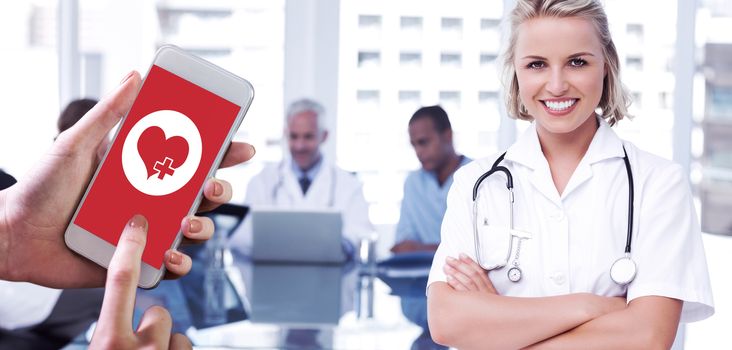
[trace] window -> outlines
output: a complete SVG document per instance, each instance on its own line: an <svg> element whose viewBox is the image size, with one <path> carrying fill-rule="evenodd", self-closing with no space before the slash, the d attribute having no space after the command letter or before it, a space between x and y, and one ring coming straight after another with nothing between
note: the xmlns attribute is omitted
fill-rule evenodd
<svg viewBox="0 0 732 350"><path fill-rule="evenodd" d="M713 120L714 118L732 120L732 87L726 87L710 85L708 90L709 102L709 110L708 117Z"/></svg>
<svg viewBox="0 0 732 350"><path fill-rule="evenodd" d="M358 24L360 29L375 30L381 29L381 16L375 15L359 15Z"/></svg>
<svg viewBox="0 0 732 350"><path fill-rule="evenodd" d="M380 66L381 57L379 52L365 51L360 51L358 54L358 67L361 68L377 67Z"/></svg>
<svg viewBox="0 0 732 350"><path fill-rule="evenodd" d="M462 57L460 53L441 53L440 60L441 66L445 67L460 68L462 64Z"/></svg>
<svg viewBox="0 0 732 350"><path fill-rule="evenodd" d="M372 107L374 106L378 106L380 102L380 95L379 91L375 90L357 90L357 100L359 104L363 105L367 105Z"/></svg>
<svg viewBox="0 0 732 350"><path fill-rule="evenodd" d="M400 65L404 67L414 67L419 68L422 64L422 54L418 52L401 52L400 55Z"/></svg>
<svg viewBox="0 0 732 350"><path fill-rule="evenodd" d="M405 105L416 105L420 104L421 96L421 92L419 91L405 90L407 91L399 91L398 97L399 99L399 103Z"/></svg>
<svg viewBox="0 0 732 350"><path fill-rule="evenodd" d="M442 30L445 32L456 33L462 33L463 20L460 18L442 18L441 23Z"/></svg>
<svg viewBox="0 0 732 350"><path fill-rule="evenodd" d="M484 18L480 20L480 31L479 35L480 39L480 44L485 48L496 48L501 46L500 40L501 41L500 19L494 19Z"/></svg>
<svg viewBox="0 0 732 350"><path fill-rule="evenodd" d="M421 31L422 29L423 21L421 17L407 16L402 16L400 19L400 28L405 31L409 30L410 31Z"/></svg>
<svg viewBox="0 0 732 350"><path fill-rule="evenodd" d="M495 54L486 53L482 53L480 56L480 65L481 67L485 67L494 66L496 62L498 56Z"/></svg>
<svg viewBox="0 0 732 350"><path fill-rule="evenodd" d="M626 60L626 66L629 70L640 71L643 69L643 58L641 57L627 57Z"/></svg>
<svg viewBox="0 0 732 350"><path fill-rule="evenodd" d="M498 92L494 91L479 91L478 96L478 101L480 105L497 104L499 95Z"/></svg>
<svg viewBox="0 0 732 350"><path fill-rule="evenodd" d="M458 91L440 91L439 96L440 104L447 109L460 108L461 98L461 93Z"/></svg>
<svg viewBox="0 0 732 350"><path fill-rule="evenodd" d="M644 29L642 24L634 23L629 23L626 27L626 31L627 33L629 38L639 44L643 42L644 33Z"/></svg>
<svg viewBox="0 0 732 350"><path fill-rule="evenodd" d="M483 18L485 19L481 19L480 24L481 31L498 31L500 24L500 20L498 19L493 19Z"/></svg>

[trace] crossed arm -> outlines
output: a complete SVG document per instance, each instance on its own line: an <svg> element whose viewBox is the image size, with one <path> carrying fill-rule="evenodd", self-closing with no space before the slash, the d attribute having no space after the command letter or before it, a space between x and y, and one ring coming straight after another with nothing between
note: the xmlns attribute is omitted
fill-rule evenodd
<svg viewBox="0 0 732 350"><path fill-rule="evenodd" d="M468 257L448 259L445 269L448 282L436 282L430 285L428 292L428 314L430 329L435 342L463 349L589 349L667 349L672 345L679 320L682 304L679 300L656 296L641 297L634 300L626 306L624 298L598 296L590 293L581 293L558 296L527 298L502 296L497 294L485 271Z"/></svg>

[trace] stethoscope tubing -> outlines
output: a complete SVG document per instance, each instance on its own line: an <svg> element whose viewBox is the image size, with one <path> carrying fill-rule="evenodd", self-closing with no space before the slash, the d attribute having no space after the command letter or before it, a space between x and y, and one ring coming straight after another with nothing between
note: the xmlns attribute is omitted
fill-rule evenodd
<svg viewBox="0 0 732 350"><path fill-rule="evenodd" d="M513 250L514 210L514 189L512 174L506 167L499 165L504 159L506 151L493 163L491 169L479 176L474 185L472 193L473 209L473 226L475 247L477 263L486 270L490 270L506 266ZM487 266L483 266L482 262L481 251L480 236L478 232L478 194L480 186L484 180L496 172L503 172L506 176L506 187L509 192L509 226L511 235L507 256L503 263ZM630 257L631 251L633 224L634 202L634 182L630 163L625 147L623 146L624 157L623 158L628 178L628 218L626 240L626 244L624 250L624 257L618 260L627 259L633 264L633 270L632 275L628 281L622 282L614 281L619 284L624 285L630 282L635 275L635 264ZM616 261L611 268L611 272L617 263Z"/></svg>
<svg viewBox="0 0 732 350"><path fill-rule="evenodd" d="M479 188L482 182L491 175L497 172L503 172L506 176L506 187L509 192L509 213L510 223L509 227L511 231L514 229L513 204L514 206L513 180L511 172L506 167L498 165L504 158L506 153L504 152L494 163L489 171L486 172L479 177L474 185L472 193L473 205L473 224L474 240L476 243L476 258L479 264L482 262L480 243L480 239L478 231L478 202L477 200ZM499 268L505 266L509 259L513 250L513 235L509 242L509 247L504 264L498 264L490 266L483 266L488 270Z"/></svg>
<svg viewBox="0 0 732 350"><path fill-rule="evenodd" d="M634 204L634 182L630 164L625 147L623 147L624 155L624 161L626 168L627 175L629 184L629 193L628 214L627 233L625 251L626 255L629 255L631 252L631 247L633 226Z"/></svg>

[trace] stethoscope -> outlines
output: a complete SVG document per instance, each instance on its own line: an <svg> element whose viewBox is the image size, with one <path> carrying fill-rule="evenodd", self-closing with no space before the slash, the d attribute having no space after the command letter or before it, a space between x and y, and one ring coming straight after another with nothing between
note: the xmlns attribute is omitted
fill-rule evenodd
<svg viewBox="0 0 732 350"><path fill-rule="evenodd" d="M280 189L284 186L284 179L286 175L287 160L284 160L279 163L278 168L278 172L277 181L274 186L271 193L272 199L273 204L277 203L278 194ZM330 167L331 173L331 183L328 200L327 208L333 208L335 204L335 192L337 177L336 171L335 167ZM291 193L285 191L290 201L290 203L294 203ZM325 166L321 164L321 171L323 166Z"/></svg>
<svg viewBox="0 0 732 350"><path fill-rule="evenodd" d="M475 244L476 257L480 266L487 270L491 270L504 267L508 262L513 251L513 240L518 238L518 242L512 265L507 272L508 279L513 282L519 282L522 277L522 271L519 265L519 260L522 238L514 236L514 221L513 206L514 202L513 181L512 174L506 167L499 165L506 155L505 151L493 164L490 170L481 175L474 184L472 195L473 205L473 229ZM503 172L506 176L506 187L509 192L509 226L510 238L509 247L506 258L503 263L491 265L485 265L482 263L480 237L478 233L478 203L477 198L480 185L488 177L497 172ZM637 269L635 262L631 259L631 248L633 221L634 183L630 163L624 146L623 145L624 156L623 158L629 182L628 207L628 215L627 234L624 255L616 260L612 265L610 269L610 276L613 281L619 285L626 285L633 281L635 277Z"/></svg>

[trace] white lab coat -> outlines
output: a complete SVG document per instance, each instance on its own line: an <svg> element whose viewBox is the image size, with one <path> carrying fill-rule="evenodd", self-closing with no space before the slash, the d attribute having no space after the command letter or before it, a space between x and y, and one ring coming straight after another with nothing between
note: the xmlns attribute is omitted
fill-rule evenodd
<svg viewBox="0 0 732 350"><path fill-rule="evenodd" d="M253 209L260 207L291 209L333 209L341 212L343 220L343 236L357 247L359 240L375 232L368 216L368 205L363 195L362 185L356 176L339 168L324 158L320 168L312 181L307 193L303 195L298 180L292 170L290 161L288 157L282 162L266 165L262 171L254 177L248 185L245 203ZM229 243L230 247L246 254L250 252L252 239L251 228L251 220L246 218L244 222L232 236Z"/></svg>
<svg viewBox="0 0 732 350"><path fill-rule="evenodd" d="M51 313L62 291L58 289L52 289L29 283L4 281L0 280L0 328L10 330L33 326L45 320Z"/></svg>
<svg viewBox="0 0 732 350"><path fill-rule="evenodd" d="M711 289L700 229L687 178L680 166L669 161L640 150L632 144L621 140L605 121L601 120L600 125L586 153L560 196L553 183L548 164L541 151L534 124L508 150L502 164L513 173L515 200L514 210L515 228L530 237L522 241L519 262L524 277L516 284L506 278L517 248L515 243L507 267L492 270L488 275L500 295L532 297L588 292L605 296L627 296L627 302L639 297L653 295L674 298L684 301L681 322L691 322L709 317L714 311ZM469 163L455 173L441 230L441 242L433 262L428 284L446 280L443 270L446 257L457 257L461 252L476 260L473 232L472 191L476 179L490 168L498 155ZM505 175L496 172L481 184L478 209L479 231L481 235L482 255L487 263L504 260L508 249L495 249L505 244L507 237L499 228L507 228L509 224L509 206ZM626 240L628 209L628 181L623 159L623 145L627 151L633 173L635 190L632 257L637 266L637 276L628 286L619 286L610 279L609 270L614 261L623 255Z"/></svg>

